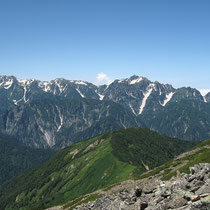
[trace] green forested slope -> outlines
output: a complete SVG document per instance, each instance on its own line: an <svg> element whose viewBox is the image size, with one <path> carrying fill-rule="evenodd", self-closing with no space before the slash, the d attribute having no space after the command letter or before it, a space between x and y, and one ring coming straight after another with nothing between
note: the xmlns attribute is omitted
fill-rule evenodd
<svg viewBox="0 0 210 210"><path fill-rule="evenodd" d="M17 175L21 172L26 169L31 168L36 165L40 164L50 159L50 157L55 153L50 150L35 149L29 148L24 145L20 143L15 139L9 136L2 134L0 134L0 185L4 183L6 181Z"/></svg>
<svg viewBox="0 0 210 210"><path fill-rule="evenodd" d="M202 163L210 163L210 139L207 140L193 147L189 150L182 154L158 167L153 170L143 174L137 177L138 178L145 178L151 176L157 176L161 177L161 179L165 180L169 180L171 177L176 176L178 170L180 172L188 173L190 172L189 168L197 164Z"/></svg>
<svg viewBox="0 0 210 210"><path fill-rule="evenodd" d="M150 168L155 167L168 160L176 155L181 153L191 146L190 142L181 141L161 135L147 129L137 128L131 128L129 129L116 131L109 133L84 141L75 144L56 153L49 161L38 167L31 170L15 179L7 185L3 186L0 190L0 203L1 209L42 209L59 204L61 204L78 197L133 177L145 171L145 164Z"/></svg>

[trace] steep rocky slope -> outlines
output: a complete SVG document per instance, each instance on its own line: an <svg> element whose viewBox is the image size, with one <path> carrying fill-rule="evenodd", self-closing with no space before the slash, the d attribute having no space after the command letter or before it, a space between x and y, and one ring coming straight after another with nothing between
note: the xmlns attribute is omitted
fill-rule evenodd
<svg viewBox="0 0 210 210"><path fill-rule="evenodd" d="M197 100L192 100L182 99L176 102L171 101L166 108L159 109L155 114L151 111L145 111L143 115L139 118L145 123L145 126L151 129L170 136L188 140L204 140L210 138L210 103L204 103Z"/></svg>
<svg viewBox="0 0 210 210"><path fill-rule="evenodd" d="M59 149L81 140L96 136L102 133L121 128L126 128L134 126L143 126L143 123L128 109L126 109L120 105L110 101L102 101L90 99L80 99L76 100L67 99L63 100L44 100L33 102L32 103L18 106L0 115L0 131L16 137L21 142L28 146L39 148L50 148Z"/></svg>
<svg viewBox="0 0 210 210"><path fill-rule="evenodd" d="M136 181L135 184L131 182L124 183L124 186L118 187L118 189L113 190L113 194L107 194L93 202L89 201L87 204L83 204L73 209L80 210L86 210L90 209L99 210L117 209L132 210L158 210L162 209L197 210L205 210L210 209L210 164L204 163L190 168L190 175L183 173L174 178L169 181L161 181L160 179L154 178L150 180L145 181Z"/></svg>

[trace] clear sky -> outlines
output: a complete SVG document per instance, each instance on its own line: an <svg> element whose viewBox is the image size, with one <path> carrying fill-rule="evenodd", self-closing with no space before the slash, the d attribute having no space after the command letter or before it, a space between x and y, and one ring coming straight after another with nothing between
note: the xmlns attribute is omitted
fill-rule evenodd
<svg viewBox="0 0 210 210"><path fill-rule="evenodd" d="M169 83L176 87L189 86L201 89L210 89L210 0L0 0L0 75L13 75L19 78L34 78L42 80L49 80L57 78L79 79L96 83L98 73L103 73L107 81L129 77L134 74L147 77L153 81L157 80L163 83ZM100 74L99 78L104 76Z"/></svg>

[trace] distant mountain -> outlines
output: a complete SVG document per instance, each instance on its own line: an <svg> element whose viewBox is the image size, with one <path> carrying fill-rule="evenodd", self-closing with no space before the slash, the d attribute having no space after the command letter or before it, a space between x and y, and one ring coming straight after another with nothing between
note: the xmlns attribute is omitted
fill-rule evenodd
<svg viewBox="0 0 210 210"><path fill-rule="evenodd" d="M18 135L14 128L12 131L8 126L7 119L13 127L12 116L7 117L17 110L23 109L33 102L38 104L41 100L50 101L68 100L77 100L94 99L98 101L112 101L121 106L120 110L124 108L126 113L130 110L134 115L129 115L138 123L134 123L129 120L125 127L122 122L117 122L118 126L109 126L115 121L106 119L107 124L93 129L92 125L76 129L76 134L72 131L67 129L65 135L68 139L69 143L60 141L58 148L68 145L73 142L93 136L117 128L129 127L139 125L143 125L153 130L170 136L188 140L204 140L210 137L210 132L209 128L210 122L210 93L203 97L197 89L186 87L176 89L168 84L162 84L156 81L152 82L146 78L133 75L135 76L126 79L116 80L108 85L97 86L87 82L81 81L74 81L62 79L56 79L48 82L44 82L32 79L26 80L20 80L12 76L0 76L0 110L3 113L1 130L9 134ZM57 116L47 121L51 127L50 131L52 138L47 134L50 130L47 130L37 131L43 133L36 137L45 136L45 142L51 139L48 143L40 145L34 142L30 145L37 147L46 147L55 145L58 128L61 122L58 111ZM87 117L93 118L95 117L85 115L83 122L88 121ZM24 115L27 119L27 112L23 111ZM39 121L42 121L42 116L36 115L40 118ZM63 115L68 116L68 113L63 113ZM51 126L52 121L56 122ZM36 140L39 142L43 141L43 137L42 140ZM16 129L21 129L18 125ZM20 132L22 136L24 136L23 132ZM36 130L40 130L38 126ZM29 132L26 136L30 136ZM60 128L58 133L61 133ZM71 131L71 134L66 134ZM103 129L99 132L102 127Z"/></svg>
<svg viewBox="0 0 210 210"><path fill-rule="evenodd" d="M11 107L15 105L19 105L29 103L34 100L50 99L57 98L54 96L59 96L64 98L73 99L89 98L92 99L99 99L100 97L96 92L97 86L87 82L79 81L71 81L63 79L57 79L48 82L44 81L44 82L33 79L24 80L20 80L12 76L0 76L0 96L1 110L7 110Z"/></svg>
<svg viewBox="0 0 210 210"><path fill-rule="evenodd" d="M186 99L177 100L175 97L167 106L167 107L159 109L155 113L149 110L145 111L143 115L139 118L145 123L146 127L159 132L170 136L179 138L187 140L197 140L195 139L204 140L210 138L210 103L204 103L200 100Z"/></svg>
<svg viewBox="0 0 210 210"><path fill-rule="evenodd" d="M175 89L170 85L163 85L157 82L154 83L148 80L147 78L135 76L130 77L132 78L121 80L116 80L104 89L103 94L104 95L103 99L106 100L111 100L124 105L130 108L135 115L140 115L152 105L153 110L154 109L156 109L162 106L165 106L175 91ZM151 103L152 100L152 104Z"/></svg>
<svg viewBox="0 0 210 210"><path fill-rule="evenodd" d="M135 75L127 79L116 80L109 85L97 86L90 83L78 80L74 80L76 81L61 79L56 79L48 82L46 81L41 81L33 79L23 80L18 79L13 76L0 76L0 98L2 102L7 103L11 106L11 104L15 105L29 103L33 100L37 100L45 98L54 98L56 95L64 98L77 99L86 98L91 99L110 100L125 105L131 109L135 115L140 115L146 110L152 108L154 110L160 107L165 107L170 100L190 99L197 100L204 102L208 101L208 93L204 98L197 89L187 88L182 88L176 89L168 84L165 85L158 82L152 82L146 78ZM9 108L2 105L1 109L5 110Z"/></svg>
<svg viewBox="0 0 210 210"><path fill-rule="evenodd" d="M64 203L68 201L86 194L133 177L149 169L156 167L184 151L192 145L192 143L170 138L164 135L161 135L148 129L138 128L131 128L111 132L88 140L82 141L64 149L55 154L49 161L38 167L30 170L13 180L7 185L0 188L0 209L44 209L51 206Z"/></svg>
<svg viewBox="0 0 210 210"><path fill-rule="evenodd" d="M18 175L26 169L28 169L40 164L50 159L50 158L54 153L53 151L49 150L34 149L26 147L26 146L17 142L17 140L11 137L6 135L0 134L0 185L14 177Z"/></svg>
<svg viewBox="0 0 210 210"><path fill-rule="evenodd" d="M143 123L129 110L120 105L110 101L104 101L89 99L80 99L76 100L69 99L61 100L49 100L45 99L45 100L38 101L27 104L20 105L0 115L0 131L7 134L15 136L18 140L28 146L39 148L50 148L59 149L67 146L75 142L95 136L108 131L136 126L143 126Z"/></svg>

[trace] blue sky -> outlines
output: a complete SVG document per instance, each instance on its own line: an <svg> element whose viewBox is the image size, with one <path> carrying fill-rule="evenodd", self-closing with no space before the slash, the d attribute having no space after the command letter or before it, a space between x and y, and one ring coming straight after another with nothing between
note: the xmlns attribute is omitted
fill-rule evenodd
<svg viewBox="0 0 210 210"><path fill-rule="evenodd" d="M42 80L49 80L57 78L80 79L96 83L98 73L104 73L107 80L111 80L129 77L134 74L147 77L153 81L157 80L163 83L169 83L176 87L189 86L201 89L210 89L209 75L210 71L210 0L204 0L17 0L0 0L0 75L13 75L19 78L34 78Z"/></svg>

